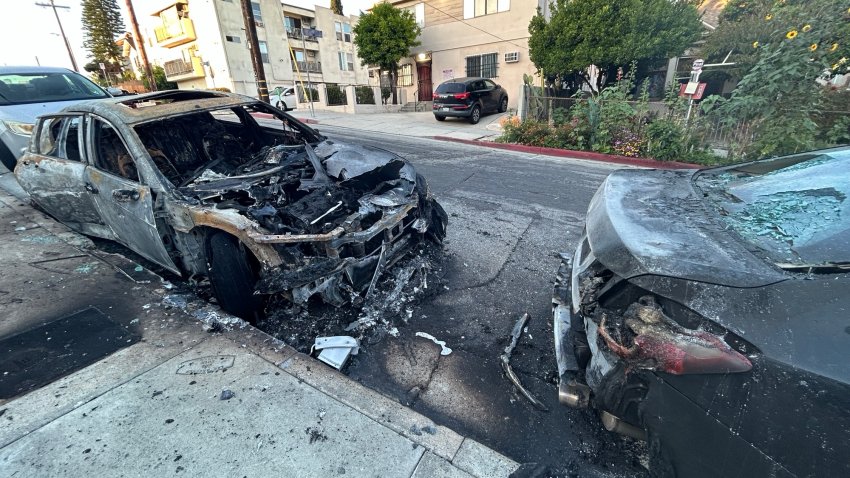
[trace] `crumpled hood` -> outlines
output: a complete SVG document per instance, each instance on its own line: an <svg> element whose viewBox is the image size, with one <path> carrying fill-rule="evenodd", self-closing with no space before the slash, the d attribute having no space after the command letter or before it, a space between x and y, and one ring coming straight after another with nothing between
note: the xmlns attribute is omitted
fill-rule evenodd
<svg viewBox="0 0 850 478"><path fill-rule="evenodd" d="M404 164L399 173L399 177L411 181L415 181L415 169L402 158L395 154L386 150L357 144L333 141L324 141L315 148L316 154L321 157L328 175L343 180L353 178L375 170L396 161L400 161Z"/></svg>
<svg viewBox="0 0 850 478"><path fill-rule="evenodd" d="M650 274L736 287L758 287L784 280L788 277L746 249L743 244L709 217L711 213L692 185L691 178L696 171L622 170L612 173L603 183L590 203L586 224L588 239L591 249L598 260L616 274L627 279L642 275Z"/></svg>

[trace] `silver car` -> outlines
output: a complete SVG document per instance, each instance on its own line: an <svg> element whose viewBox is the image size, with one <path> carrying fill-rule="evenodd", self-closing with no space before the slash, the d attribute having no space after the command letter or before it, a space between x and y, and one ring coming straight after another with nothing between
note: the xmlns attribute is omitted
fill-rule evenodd
<svg viewBox="0 0 850 478"><path fill-rule="evenodd" d="M0 66L0 161L7 169L12 170L17 160L27 146L37 117L59 111L65 107L83 100L106 98L110 97L109 93L80 74L64 68L32 66Z"/></svg>

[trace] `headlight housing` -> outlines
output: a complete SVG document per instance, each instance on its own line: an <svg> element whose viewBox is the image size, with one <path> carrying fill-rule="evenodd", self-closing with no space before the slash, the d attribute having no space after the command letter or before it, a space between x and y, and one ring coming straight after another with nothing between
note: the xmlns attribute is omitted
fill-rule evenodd
<svg viewBox="0 0 850 478"><path fill-rule="evenodd" d="M27 123L7 120L2 121L9 130L16 134L24 136L28 136L32 135L34 124Z"/></svg>

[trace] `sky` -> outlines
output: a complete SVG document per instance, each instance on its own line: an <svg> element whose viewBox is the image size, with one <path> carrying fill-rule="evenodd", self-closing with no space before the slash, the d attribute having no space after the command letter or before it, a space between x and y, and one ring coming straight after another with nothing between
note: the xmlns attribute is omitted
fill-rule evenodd
<svg viewBox="0 0 850 478"><path fill-rule="evenodd" d="M71 62L59 31L55 17L51 8L37 6L36 3L49 3L49 0L0 0L0 45L4 45L0 54L0 65L32 65L53 66L71 68ZM89 55L83 46L83 34L81 20L81 0L55 0L56 5L70 7L59 9L59 16L80 70L90 60ZM376 0L343 0L343 11L347 14L355 14L372 6ZM314 5L330 7L330 0L285 0L287 4L310 8ZM148 14L145 9L146 0L133 0L138 18ZM117 0L126 24L127 19L124 0Z"/></svg>

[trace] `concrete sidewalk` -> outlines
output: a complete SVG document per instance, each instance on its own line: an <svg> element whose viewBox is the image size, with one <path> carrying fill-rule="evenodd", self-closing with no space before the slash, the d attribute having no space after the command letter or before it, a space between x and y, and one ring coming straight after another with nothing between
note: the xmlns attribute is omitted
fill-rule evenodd
<svg viewBox="0 0 850 478"><path fill-rule="evenodd" d="M90 242L28 206L24 201L0 190L0 235L5 246L1 258L0 296L4 309L2 339L72 310L92 306L139 339L103 359L22 396L0 402L0 476L146 476L172 474L195 476L303 476L493 477L509 475L518 464L347 378L342 374L242 322L219 315L230 330L220 333L205 332L200 318L216 312L209 303L181 305L170 285L127 259L90 248ZM0 185L10 180L3 174Z"/></svg>
<svg viewBox="0 0 850 478"><path fill-rule="evenodd" d="M482 117L479 123L475 125L470 124L467 120L459 118L451 118L439 123L431 112L408 112L357 114L340 113L318 110L312 116L309 110L299 109L289 112L298 119L314 120L317 124L310 125L321 131L323 125L349 129L371 131L408 136L430 138L437 136L469 140L492 140L501 134L499 120L509 113L487 115Z"/></svg>

